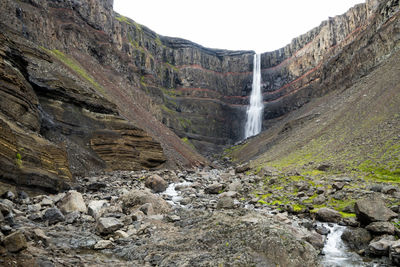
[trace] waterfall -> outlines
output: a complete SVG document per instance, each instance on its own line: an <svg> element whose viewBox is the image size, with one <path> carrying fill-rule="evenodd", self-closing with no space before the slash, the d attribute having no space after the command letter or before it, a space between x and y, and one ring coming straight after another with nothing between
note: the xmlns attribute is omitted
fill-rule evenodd
<svg viewBox="0 0 400 267"><path fill-rule="evenodd" d="M252 90L250 98L250 104L247 110L247 119L245 127L245 139L258 134L261 132L263 111L263 98L261 90L261 54L255 54L253 62L253 77Z"/></svg>

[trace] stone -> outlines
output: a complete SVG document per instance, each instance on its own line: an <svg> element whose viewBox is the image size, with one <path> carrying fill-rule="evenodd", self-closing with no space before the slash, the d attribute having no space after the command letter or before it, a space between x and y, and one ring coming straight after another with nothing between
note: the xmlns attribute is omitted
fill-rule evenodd
<svg viewBox="0 0 400 267"><path fill-rule="evenodd" d="M218 194L226 187L222 184L218 183L214 183L210 185L205 188L204 192L207 194Z"/></svg>
<svg viewBox="0 0 400 267"><path fill-rule="evenodd" d="M78 211L75 211L71 212L66 215L65 216L65 222L69 224L75 223L81 216L80 212Z"/></svg>
<svg viewBox="0 0 400 267"><path fill-rule="evenodd" d="M142 219L146 216L142 211L138 210L139 211L135 211L131 216L132 220L135 221L139 221L144 220Z"/></svg>
<svg viewBox="0 0 400 267"><path fill-rule="evenodd" d="M50 198L46 196L45 196L39 204L42 206L50 206L54 205L54 201Z"/></svg>
<svg viewBox="0 0 400 267"><path fill-rule="evenodd" d="M318 205L320 205L326 203L326 197L323 195L319 195L312 200L313 204Z"/></svg>
<svg viewBox="0 0 400 267"><path fill-rule="evenodd" d="M18 252L27 248L27 242L25 237L23 233L19 231L17 231L5 237L3 243L5 244L4 245L8 251L14 253Z"/></svg>
<svg viewBox="0 0 400 267"><path fill-rule="evenodd" d="M62 214L67 214L71 212L78 211L78 212L87 213L87 208L83 198L82 194L76 191L70 191L64 196L66 197L62 198L58 204L59 209L64 213Z"/></svg>
<svg viewBox="0 0 400 267"><path fill-rule="evenodd" d="M251 164L248 163L240 165L235 168L235 172L236 174L243 173L250 170L250 165Z"/></svg>
<svg viewBox="0 0 400 267"><path fill-rule="evenodd" d="M317 225L315 228L315 230L318 234L323 235L328 235L330 233L330 229L326 227L323 225Z"/></svg>
<svg viewBox="0 0 400 267"><path fill-rule="evenodd" d="M153 215L155 214L153 208L152 204L150 203L147 203L143 204L143 205L139 207L139 210L143 212L144 214L150 216L148 215Z"/></svg>
<svg viewBox="0 0 400 267"><path fill-rule="evenodd" d="M168 184L163 178L156 174L155 174L148 177L145 182L145 186L151 189L156 193L164 192L168 186Z"/></svg>
<svg viewBox="0 0 400 267"><path fill-rule="evenodd" d="M347 227L349 228L345 229L341 237L342 240L347 244L350 249L357 250L362 250L367 248L369 243L372 239L372 237L368 230L367 230L363 228L357 228Z"/></svg>
<svg viewBox="0 0 400 267"><path fill-rule="evenodd" d="M318 250L322 250L324 246L324 240L323 236L317 233L311 233L305 237L304 240L310 243L314 248Z"/></svg>
<svg viewBox="0 0 400 267"><path fill-rule="evenodd" d="M400 240L396 240L398 241L393 242L389 249L389 257L392 263L397 266L400 266Z"/></svg>
<svg viewBox="0 0 400 267"><path fill-rule="evenodd" d="M61 211L57 208L49 208L51 209L47 209L44 214L43 219L47 221L50 225L65 221L65 218Z"/></svg>
<svg viewBox="0 0 400 267"><path fill-rule="evenodd" d="M45 245L49 245L48 244L50 240L50 239L45 233L42 229L37 228L33 230L33 238L37 241L42 241Z"/></svg>
<svg viewBox="0 0 400 267"><path fill-rule="evenodd" d="M378 239L374 241L374 240L368 245L367 254L371 256L389 256L389 250L392 245L395 244L395 240L394 236L383 236L378 238Z"/></svg>
<svg viewBox="0 0 400 267"><path fill-rule="evenodd" d="M152 193L147 190L132 190L127 194L123 195L121 198L122 204L122 208L125 214L129 214L133 212L142 205L147 203L151 203L155 214L161 214L168 213L172 207L168 204L165 200L158 196Z"/></svg>
<svg viewBox="0 0 400 267"><path fill-rule="evenodd" d="M5 191L7 192L3 193L1 197L4 199L7 199L13 201L15 199L15 195L14 193L10 191Z"/></svg>
<svg viewBox="0 0 400 267"><path fill-rule="evenodd" d="M395 226L390 222L373 222L366 226L366 229L373 233L373 234L380 235L385 234L394 235L395 231Z"/></svg>
<svg viewBox="0 0 400 267"><path fill-rule="evenodd" d="M342 190L345 185L345 183L343 182L336 182L332 184L332 188L338 191L338 190Z"/></svg>
<svg viewBox="0 0 400 267"><path fill-rule="evenodd" d="M332 209L326 208L320 208L316 213L317 219L324 222L332 222L336 223L340 221L342 217L341 218L341 214L337 211Z"/></svg>
<svg viewBox="0 0 400 267"><path fill-rule="evenodd" d="M375 197L371 197L373 198L368 198L357 201L354 206L356 215L359 222L364 225L367 225L372 222L383 221L388 221L392 219L397 217L397 214L392 211L388 208L386 206L382 199Z"/></svg>
<svg viewBox="0 0 400 267"><path fill-rule="evenodd" d="M102 240L98 241L94 246L94 249L97 250L109 249L114 247L113 243L111 242L113 241L107 240Z"/></svg>
<svg viewBox="0 0 400 267"><path fill-rule="evenodd" d="M170 222L176 222L181 220L181 217L177 215L167 215L166 218L167 221Z"/></svg>
<svg viewBox="0 0 400 267"><path fill-rule="evenodd" d="M217 209L231 209L235 208L235 206L234 199L228 196L223 196L225 197L220 197L217 203Z"/></svg>
<svg viewBox="0 0 400 267"><path fill-rule="evenodd" d="M391 185L386 185L388 186L384 186L382 189L382 193L391 195L395 193L396 192L398 192L398 187Z"/></svg>
<svg viewBox="0 0 400 267"><path fill-rule="evenodd" d="M106 200L93 200L89 202L88 207L88 214L92 216L92 217L96 219L100 217L102 214L102 209L107 205L108 201Z"/></svg>
<svg viewBox="0 0 400 267"><path fill-rule="evenodd" d="M118 230L114 233L114 237L117 239L124 238L128 238L129 236L129 234L124 231L120 230Z"/></svg>
<svg viewBox="0 0 400 267"><path fill-rule="evenodd" d="M101 189L105 189L107 186L107 184L103 182L96 182L92 183L87 186L87 190L97 192L95 191L100 191Z"/></svg>
<svg viewBox="0 0 400 267"><path fill-rule="evenodd" d="M113 217L105 217L103 218L99 218L97 222L96 229L99 234L104 235L110 234L123 227L123 223L119 220Z"/></svg>

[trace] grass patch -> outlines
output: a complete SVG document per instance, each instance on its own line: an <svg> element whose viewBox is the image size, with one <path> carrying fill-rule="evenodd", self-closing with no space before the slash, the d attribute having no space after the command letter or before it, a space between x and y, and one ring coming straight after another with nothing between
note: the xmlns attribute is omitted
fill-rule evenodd
<svg viewBox="0 0 400 267"><path fill-rule="evenodd" d="M130 19L126 17L119 14L116 16L116 18L117 20L123 23L125 23L129 25L132 25L132 23Z"/></svg>

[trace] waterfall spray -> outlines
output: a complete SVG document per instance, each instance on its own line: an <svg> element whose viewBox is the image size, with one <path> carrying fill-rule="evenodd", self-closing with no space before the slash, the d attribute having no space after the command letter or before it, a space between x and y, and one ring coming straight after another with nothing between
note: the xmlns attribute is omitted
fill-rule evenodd
<svg viewBox="0 0 400 267"><path fill-rule="evenodd" d="M250 98L250 104L247 110L247 119L245 127L245 139L258 134L261 132L262 125L263 107L263 97L261 91L261 54L255 54L254 57L253 77L252 90Z"/></svg>

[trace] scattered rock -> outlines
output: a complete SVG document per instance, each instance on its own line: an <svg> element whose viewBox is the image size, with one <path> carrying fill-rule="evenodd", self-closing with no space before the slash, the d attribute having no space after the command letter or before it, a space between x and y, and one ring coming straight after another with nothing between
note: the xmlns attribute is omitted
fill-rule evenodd
<svg viewBox="0 0 400 267"><path fill-rule="evenodd" d="M397 266L400 266L400 240L396 240L398 241L393 242L389 250L389 257L392 263Z"/></svg>
<svg viewBox="0 0 400 267"><path fill-rule="evenodd" d="M374 234L380 235L383 234L388 234L393 235L395 232L395 226L390 222L372 222L365 228Z"/></svg>
<svg viewBox="0 0 400 267"><path fill-rule="evenodd" d="M143 205L139 207L139 210L143 212L144 214L150 216L148 215L153 215L155 214L154 211L153 207L151 203L147 203L143 204Z"/></svg>
<svg viewBox="0 0 400 267"><path fill-rule="evenodd" d="M96 229L99 233L103 235L110 234L123 227L123 225L121 221L113 217L107 217L103 218L99 218L98 223L97 221Z"/></svg>
<svg viewBox="0 0 400 267"><path fill-rule="evenodd" d="M61 211L57 208L50 208L45 211L43 219L47 221L48 221L49 225L56 224L56 223L65 221L65 218Z"/></svg>
<svg viewBox="0 0 400 267"><path fill-rule="evenodd" d="M339 212L335 210L327 208L322 208L317 211L316 215L319 220L325 222L332 222L336 223L340 221L342 217L341 216Z"/></svg>
<svg viewBox="0 0 400 267"><path fill-rule="evenodd" d="M382 199L376 197L368 198L360 200L355 203L355 212L360 223L364 225L367 225L372 222L381 221L388 221L392 219L397 217L397 214L392 211L388 208L386 206Z"/></svg>
<svg viewBox="0 0 400 267"><path fill-rule="evenodd" d="M69 191L60 201L58 204L59 209L64 213L62 214L67 214L71 212L78 211L78 212L87 213L87 208L82 196L82 194L76 191Z"/></svg>
<svg viewBox="0 0 400 267"><path fill-rule="evenodd" d="M234 199L228 196L222 196L224 197L220 197L217 203L217 209L231 209L235 208Z"/></svg>
<svg viewBox="0 0 400 267"><path fill-rule="evenodd" d="M66 216L65 214L65 222L69 224L71 224L77 221L80 217L81 216L79 211L74 211L70 213L69 212Z"/></svg>
<svg viewBox="0 0 400 267"><path fill-rule="evenodd" d="M25 237L23 233L19 231L17 231L5 237L3 242L7 250L14 253L18 252L27 248L27 242Z"/></svg>
<svg viewBox="0 0 400 267"><path fill-rule="evenodd" d="M155 195L148 191L142 190L132 190L128 194L121 196L122 203L122 207L125 214L130 214L142 205L147 203L151 203L155 214L162 214L170 212L170 205L164 200L158 196Z"/></svg>
<svg viewBox="0 0 400 267"><path fill-rule="evenodd" d="M10 191L6 191L5 193L1 195L1 198L6 199L13 201L15 199L15 195L14 193Z"/></svg>
<svg viewBox="0 0 400 267"><path fill-rule="evenodd" d="M42 229L37 228L33 230L33 236L36 241L41 241L46 245L48 244L50 239L45 233Z"/></svg>
<svg viewBox="0 0 400 267"><path fill-rule="evenodd" d="M114 233L114 237L117 239L122 238L128 238L129 236L129 234L124 231L120 230L118 230Z"/></svg>
<svg viewBox="0 0 400 267"><path fill-rule="evenodd" d="M379 239L375 241L373 240L369 245L367 250L367 254L373 256L389 256L389 248L395 243L395 239L394 236L382 236L384 237L379 237Z"/></svg>
<svg viewBox="0 0 400 267"><path fill-rule="evenodd" d="M96 250L100 250L107 249L115 247L114 246L112 242L113 241L107 240L102 240L98 241L94 246L94 249Z"/></svg>
<svg viewBox="0 0 400 267"><path fill-rule="evenodd" d="M398 192L398 187L391 185L386 185L388 186L384 186L382 189L382 193L391 195L395 193L396 192Z"/></svg>
<svg viewBox="0 0 400 267"><path fill-rule="evenodd" d="M243 173L250 170L251 168L250 169L250 165L249 163L245 163L245 164L240 165L235 168L235 172L236 174Z"/></svg>
<svg viewBox="0 0 400 267"><path fill-rule="evenodd" d="M343 182L336 182L332 184L332 188L336 190L342 190L345 185L345 183Z"/></svg>
<svg viewBox="0 0 400 267"><path fill-rule="evenodd" d="M156 193L162 192L165 191L168 186L168 184L163 178L158 175L155 174L150 176L146 179L145 186L151 189Z"/></svg>
<svg viewBox="0 0 400 267"><path fill-rule="evenodd" d="M109 202L106 200L92 200L94 201L90 201L88 205L88 214L92 216L92 217L96 219L100 217L102 214L102 208Z"/></svg>
<svg viewBox="0 0 400 267"><path fill-rule="evenodd" d="M218 194L225 188L223 184L215 183L205 188L204 192L208 194Z"/></svg>
<svg viewBox="0 0 400 267"><path fill-rule="evenodd" d="M168 222L176 222L181 220L181 217L177 215L167 215L166 218Z"/></svg>
<svg viewBox="0 0 400 267"><path fill-rule="evenodd" d="M318 234L323 235L328 235L330 233L330 229L326 227L323 225L317 225L315 229Z"/></svg>
<svg viewBox="0 0 400 267"><path fill-rule="evenodd" d="M372 239L372 237L368 230L367 230L363 228L354 228L348 227L350 228L345 229L341 237L342 240L348 245L350 249L357 250L367 249L369 243Z"/></svg>

